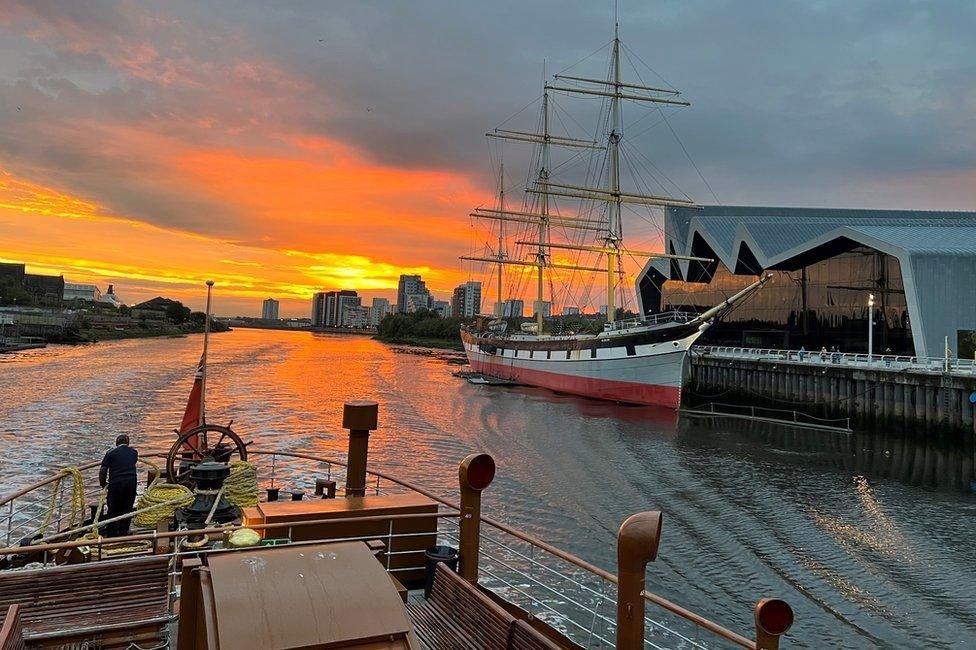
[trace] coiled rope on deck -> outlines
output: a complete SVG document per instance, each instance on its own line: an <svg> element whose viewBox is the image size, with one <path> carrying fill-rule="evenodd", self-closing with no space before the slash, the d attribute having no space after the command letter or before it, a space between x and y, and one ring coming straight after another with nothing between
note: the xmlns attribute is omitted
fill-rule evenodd
<svg viewBox="0 0 976 650"><path fill-rule="evenodd" d="M43 521L37 532L42 537L53 519L58 506L58 497L61 492L62 481L66 478L71 477L72 483L69 501L69 526L74 527L76 523L81 523L85 518L86 512L86 498L83 477L79 468L75 466L70 466L63 469L52 486L50 501ZM60 519L56 524L60 527Z"/></svg>
<svg viewBox="0 0 976 650"><path fill-rule="evenodd" d="M161 520L173 517L177 509L188 505L194 501L194 495L186 486L167 483L158 483L154 481L143 493L140 497L137 504L137 513L133 518L133 523L139 527L154 528Z"/></svg>
<svg viewBox="0 0 976 650"><path fill-rule="evenodd" d="M158 467L150 461L143 459L138 460L142 463L148 465L152 470L155 477L140 497L136 505L136 513L132 521L138 527L145 527L154 528L162 520L174 516L176 509L191 504L194 498L192 492L186 487L182 485L161 482L162 476Z"/></svg>
<svg viewBox="0 0 976 650"><path fill-rule="evenodd" d="M259 499L259 494L257 478L257 469L254 464L246 461L235 461L230 464L230 473L224 483L224 495L230 503L240 508L257 506Z"/></svg>

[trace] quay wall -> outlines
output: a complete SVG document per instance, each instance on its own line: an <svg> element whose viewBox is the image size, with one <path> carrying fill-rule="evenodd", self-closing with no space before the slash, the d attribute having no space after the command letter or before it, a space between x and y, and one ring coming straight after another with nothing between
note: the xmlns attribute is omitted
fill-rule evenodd
<svg viewBox="0 0 976 650"><path fill-rule="evenodd" d="M746 359L696 352L690 355L690 380L684 391L685 403L690 406L713 402L733 404L751 404L782 409L791 409L822 418L850 418L852 427L864 430L882 429L904 433L945 434L970 446L976 441L976 405L970 400L976 389L976 375L965 376L906 368L890 369L881 361L868 368L825 362L801 362L779 359Z"/></svg>

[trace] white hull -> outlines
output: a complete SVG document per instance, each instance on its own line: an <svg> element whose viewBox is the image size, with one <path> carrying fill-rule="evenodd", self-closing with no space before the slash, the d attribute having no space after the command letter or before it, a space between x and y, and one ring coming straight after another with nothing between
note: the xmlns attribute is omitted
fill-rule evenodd
<svg viewBox="0 0 976 650"><path fill-rule="evenodd" d="M686 378L685 363L688 350L702 332L695 331L683 338L653 343L576 349L530 350L515 348L519 341L511 341L512 348L506 348L506 339L491 337L491 346L484 346L483 339L466 332L462 336L467 357L473 369L483 374L528 385L544 387L555 391L626 403L656 405L678 409L681 399L681 390Z"/></svg>

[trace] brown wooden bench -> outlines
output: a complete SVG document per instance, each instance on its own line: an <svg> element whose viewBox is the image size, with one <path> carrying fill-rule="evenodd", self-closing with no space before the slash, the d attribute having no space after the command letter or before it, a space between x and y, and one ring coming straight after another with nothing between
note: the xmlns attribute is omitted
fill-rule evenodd
<svg viewBox="0 0 976 650"><path fill-rule="evenodd" d="M20 618L19 606L15 604L8 607L0 628L0 650L24 650L25 644L21 627Z"/></svg>
<svg viewBox="0 0 976 650"><path fill-rule="evenodd" d="M543 635L525 621L518 619L490 599L475 586L469 583L443 564L438 564L430 597L426 600L413 600L407 603L407 609L421 642L426 646L435 650L447 649L494 650L558 650L561 646Z"/></svg>
<svg viewBox="0 0 976 650"><path fill-rule="evenodd" d="M126 646L131 642L150 641L163 638L164 628L171 618L169 606L168 558L152 556L138 559L111 560L35 570L0 572L0 610L19 604L23 636L29 645L90 639L97 639L101 647Z"/></svg>

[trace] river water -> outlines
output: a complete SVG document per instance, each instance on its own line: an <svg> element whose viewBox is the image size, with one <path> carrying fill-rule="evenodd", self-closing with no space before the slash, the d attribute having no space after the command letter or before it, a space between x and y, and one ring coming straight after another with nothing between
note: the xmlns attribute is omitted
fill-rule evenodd
<svg viewBox="0 0 976 650"><path fill-rule="evenodd" d="M456 489L456 462L472 450L492 453L499 473L485 500L485 512L612 570L615 532L625 515L650 508L665 512L660 555L649 572L649 589L751 636L751 609L758 596L781 596L793 606L797 620L788 637L792 645L811 647L976 647L976 496L968 492L973 452L876 435L845 435L729 420L696 419L650 408L625 407L532 389L474 386L451 375L452 366L434 358L399 353L369 338L274 331L240 330L211 337L207 414L211 422L235 421L234 429L263 446L335 454L346 449L340 409L345 399L368 398L380 402L380 430L371 436L370 465L416 481L447 495ZM119 432L128 432L140 449L166 449L182 413L202 341L197 337L121 341L0 356L0 488L3 492L65 466L99 457Z"/></svg>

